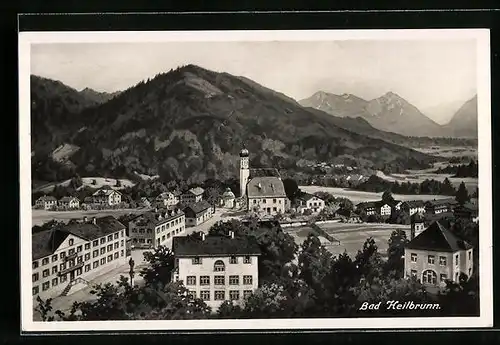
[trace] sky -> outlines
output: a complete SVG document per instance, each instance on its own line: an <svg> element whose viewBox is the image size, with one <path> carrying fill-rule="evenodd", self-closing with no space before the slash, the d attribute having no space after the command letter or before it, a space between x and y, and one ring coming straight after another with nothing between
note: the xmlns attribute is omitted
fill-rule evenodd
<svg viewBox="0 0 500 345"><path fill-rule="evenodd" d="M114 92L124 90L141 81L182 65L193 64L212 70L247 77L265 86L299 100L309 97L319 90L337 94L350 93L368 100L376 98L390 91L397 93L438 123L446 123L460 106L476 93L476 53L475 40L455 40L441 41L386 41L380 40L358 41L318 41L188 42L115 43L66 43L32 44L31 49L31 74L58 80L78 90L88 87L98 91Z"/></svg>

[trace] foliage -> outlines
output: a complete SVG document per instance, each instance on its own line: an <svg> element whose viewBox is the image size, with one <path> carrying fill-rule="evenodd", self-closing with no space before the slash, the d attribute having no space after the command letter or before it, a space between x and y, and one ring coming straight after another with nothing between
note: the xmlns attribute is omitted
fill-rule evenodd
<svg viewBox="0 0 500 345"><path fill-rule="evenodd" d="M471 200L464 182L461 182L458 189L456 193L456 201L461 205L462 205Z"/></svg>
<svg viewBox="0 0 500 345"><path fill-rule="evenodd" d="M284 187L286 195L290 200L294 200L300 193L301 192L296 181L290 178L286 178L282 180Z"/></svg>
<svg viewBox="0 0 500 345"><path fill-rule="evenodd" d="M406 245L409 241L407 238L405 231L401 229L397 229L391 233L388 243L389 245L387 251L388 258L384 268L386 275L392 275L397 278L403 277L404 267L404 249Z"/></svg>
<svg viewBox="0 0 500 345"><path fill-rule="evenodd" d="M469 177L478 178L478 165L475 160L471 160L469 164L452 165L448 165L448 166L444 168L440 168L435 171L435 173L447 174L451 174L455 177Z"/></svg>
<svg viewBox="0 0 500 345"><path fill-rule="evenodd" d="M144 252L144 258L148 265L141 270L141 275L144 279L146 285L151 285L160 283L164 285L171 281L171 275L174 268L174 258L173 254L169 248L165 246L157 246L152 252L148 251Z"/></svg>

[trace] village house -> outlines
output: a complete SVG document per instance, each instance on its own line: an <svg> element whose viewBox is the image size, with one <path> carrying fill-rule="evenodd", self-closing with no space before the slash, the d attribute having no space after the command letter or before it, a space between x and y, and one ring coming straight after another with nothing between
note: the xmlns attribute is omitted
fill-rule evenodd
<svg viewBox="0 0 500 345"><path fill-rule="evenodd" d="M455 217L458 218L470 220L476 222L478 221L478 206L471 203L465 203L464 205L460 205L455 207L453 212L454 212Z"/></svg>
<svg viewBox="0 0 500 345"><path fill-rule="evenodd" d="M203 197L204 189L200 187L196 187L190 189L181 195L181 202L185 204L196 203L202 201Z"/></svg>
<svg viewBox="0 0 500 345"><path fill-rule="evenodd" d="M93 193L92 198L93 205L94 204L105 206L112 206L119 205L122 201L122 194L118 191L111 189L107 188L103 188Z"/></svg>
<svg viewBox="0 0 500 345"><path fill-rule="evenodd" d="M424 213L425 211L425 205L424 201L420 200L416 200L414 201L404 201L401 206L401 209L405 212L409 214L410 216L416 213Z"/></svg>
<svg viewBox="0 0 500 345"><path fill-rule="evenodd" d="M157 206L162 207L172 207L176 206L179 202L179 197L176 193L170 192L165 192L158 195L155 200Z"/></svg>
<svg viewBox="0 0 500 345"><path fill-rule="evenodd" d="M39 198L38 198L35 203L36 208L47 210L49 210L55 208L57 205L57 200L55 197L49 196L43 196Z"/></svg>
<svg viewBox="0 0 500 345"><path fill-rule="evenodd" d="M419 235L420 233L424 231L425 227L425 220L424 216L420 213L415 213L410 216L410 227L411 231L410 234L410 238L412 239Z"/></svg>
<svg viewBox="0 0 500 345"><path fill-rule="evenodd" d="M394 200L391 204L392 205L389 205L392 209L397 211L401 211L401 208L403 204L403 201L398 200Z"/></svg>
<svg viewBox="0 0 500 345"><path fill-rule="evenodd" d="M325 208L325 204L324 200L315 195L307 193L300 193L302 194L297 197L298 208L298 212L302 213L306 210L310 210L314 213L318 213L319 212Z"/></svg>
<svg viewBox="0 0 500 345"><path fill-rule="evenodd" d="M212 217L214 212L214 207L204 200L187 205L184 209L185 217L185 222L187 227L195 226L199 225L203 223Z"/></svg>
<svg viewBox="0 0 500 345"><path fill-rule="evenodd" d="M423 284L436 287L445 285L446 280L451 280L458 283L460 274L465 273L469 278L472 274L473 266L473 247L455 235L438 222L434 222L426 229L418 235L410 240L406 246L404 259L405 263L405 274L407 277L414 276Z"/></svg>
<svg viewBox="0 0 500 345"><path fill-rule="evenodd" d="M336 214L340 216L343 222L352 223L360 223L362 222L361 218L359 214L351 210L341 208L336 211Z"/></svg>
<svg viewBox="0 0 500 345"><path fill-rule="evenodd" d="M216 312L220 305L227 300L240 304L258 287L258 258L261 252L259 246L253 238L235 236L233 231L226 236L209 236L202 233L201 238L189 237L175 237L173 241L173 252L175 259L175 267L173 273L173 281L182 281L188 290L191 298L200 298L212 308L212 312Z"/></svg>
<svg viewBox="0 0 500 345"><path fill-rule="evenodd" d="M156 248L161 245L171 247L171 241L174 236L177 236L185 232L185 215L180 209L172 210L164 210L154 209L156 210L146 212L130 220L128 226L129 232L129 236L132 246L138 248Z"/></svg>
<svg viewBox="0 0 500 345"><path fill-rule="evenodd" d="M453 212L453 208L458 204L455 199L439 199L441 200L437 200L427 201L425 205L425 210L427 213L434 214L438 214L448 212Z"/></svg>
<svg viewBox="0 0 500 345"><path fill-rule="evenodd" d="M231 209L236 207L236 199L235 195L228 186L223 194L222 194L220 202L221 207Z"/></svg>
<svg viewBox="0 0 500 345"><path fill-rule="evenodd" d="M357 208L358 212L363 212L368 216L379 213L378 208L378 203L376 202L363 202L356 205L356 210Z"/></svg>
<svg viewBox="0 0 500 345"><path fill-rule="evenodd" d="M61 295L66 295L74 285L84 287L90 280L111 270L126 264L125 244L126 240L125 226L111 216L106 216L88 221L86 218L80 222L60 226L32 234L32 293L34 297L51 298Z"/></svg>
<svg viewBox="0 0 500 345"><path fill-rule="evenodd" d="M140 206L144 208L150 208L152 206L151 203L147 197L141 197L139 203Z"/></svg>
<svg viewBox="0 0 500 345"><path fill-rule="evenodd" d="M58 206L65 209L78 209L80 205L80 202L78 198L74 197L62 197L58 202Z"/></svg>

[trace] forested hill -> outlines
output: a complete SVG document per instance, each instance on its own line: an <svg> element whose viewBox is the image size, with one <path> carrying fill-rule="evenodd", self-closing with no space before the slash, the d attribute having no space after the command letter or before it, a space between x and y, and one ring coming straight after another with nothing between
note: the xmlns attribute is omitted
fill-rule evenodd
<svg viewBox="0 0 500 345"><path fill-rule="evenodd" d="M316 162L342 160L346 158L356 161L359 165L377 168L392 164L407 167L423 167L435 158L407 148L353 132L336 124L331 115L321 112L312 112L302 107L292 99L247 79L224 73L217 73L192 65L187 65L138 84L100 105L90 105L67 96L69 104L77 103L74 107L66 106L64 121L59 123L60 136L50 139L58 144L63 141L75 148L67 158L73 170L83 176L100 174L104 175L125 176L135 171L149 175L159 174L165 179L184 179L191 182L212 178L226 179L237 172L239 150L243 147L250 149L252 166L297 170L297 160ZM43 161L33 174L44 170ZM38 93L36 86L31 93Z"/></svg>

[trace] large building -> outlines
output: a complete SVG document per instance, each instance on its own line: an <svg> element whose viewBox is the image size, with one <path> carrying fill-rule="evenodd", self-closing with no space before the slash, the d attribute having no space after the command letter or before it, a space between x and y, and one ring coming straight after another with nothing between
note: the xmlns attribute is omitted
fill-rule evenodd
<svg viewBox="0 0 500 345"><path fill-rule="evenodd" d="M444 213L453 212L454 207L458 204L455 199L442 199L438 200L426 201L425 208L426 213L433 214L439 214Z"/></svg>
<svg viewBox="0 0 500 345"><path fill-rule="evenodd" d="M55 208L57 205L57 200L55 197L51 196L43 196L39 198L38 198L35 203L36 208L47 210L49 210Z"/></svg>
<svg viewBox="0 0 500 345"><path fill-rule="evenodd" d="M199 239L193 236L185 237L175 237L173 241L173 251L175 259L175 266L173 274L173 280L183 282L192 298L201 298L215 312L225 300L231 300L239 303L258 287L258 259L260 252L258 245L252 238L235 236L231 231L227 236L207 236L203 233Z"/></svg>
<svg viewBox="0 0 500 345"><path fill-rule="evenodd" d="M180 209L172 210L164 210L155 209L155 210L146 212L134 218L129 221L129 236L132 246L140 248L156 248L161 245L170 247L171 241L173 237L183 234L185 231L185 215Z"/></svg>
<svg viewBox="0 0 500 345"><path fill-rule="evenodd" d="M286 195L283 183L280 176L275 169L250 169L249 164L249 154L248 150L244 149L240 151L240 191L241 195L246 197L247 211L254 211L261 214L270 216L285 212L289 206Z"/></svg>
<svg viewBox="0 0 500 345"><path fill-rule="evenodd" d="M171 207L176 206L179 202L179 198L177 194L172 192L165 192L158 195L155 200L156 205L162 207Z"/></svg>
<svg viewBox="0 0 500 345"><path fill-rule="evenodd" d="M461 272L465 273L469 278L472 274L473 266L473 248L470 244L459 238L438 222L436 221L409 242L405 248L405 274L407 277L414 276L424 284L430 286L444 286L447 279L458 283Z"/></svg>
<svg viewBox="0 0 500 345"><path fill-rule="evenodd" d="M404 201L401 206L401 209L410 215L410 216L416 213L424 213L425 211L425 205L424 201L420 200L417 200L413 201Z"/></svg>
<svg viewBox="0 0 500 345"><path fill-rule="evenodd" d="M213 216L214 211L214 207L206 201L202 200L201 201L187 205L184 209L185 216L186 220L186 226L190 227L199 225L205 222Z"/></svg>
<svg viewBox="0 0 500 345"><path fill-rule="evenodd" d="M92 196L92 203L97 205L108 206L112 206L119 205L122 201L122 194L119 192L115 190L107 188L103 188L95 192Z"/></svg>
<svg viewBox="0 0 500 345"><path fill-rule="evenodd" d="M196 203L202 201L204 192L204 189L200 187L196 187L190 189L181 195L181 202L185 204Z"/></svg>
<svg viewBox="0 0 500 345"><path fill-rule="evenodd" d="M108 271L127 263L126 256L126 230L124 225L110 215L88 221L86 219L80 222L57 227L32 234L32 290L33 296L39 296L43 298L51 298L68 293L75 283L88 281Z"/></svg>

